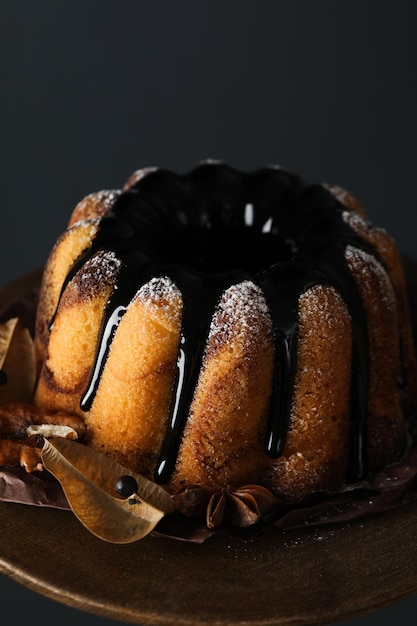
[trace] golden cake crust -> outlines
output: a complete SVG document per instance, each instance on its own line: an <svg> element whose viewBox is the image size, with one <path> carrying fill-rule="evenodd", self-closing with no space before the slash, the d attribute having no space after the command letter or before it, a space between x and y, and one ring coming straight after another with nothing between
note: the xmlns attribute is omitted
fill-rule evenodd
<svg viewBox="0 0 417 626"><path fill-rule="evenodd" d="M284 452L278 459L273 459L270 463L266 477L267 485L272 491L286 498L299 498L311 492L325 490L342 483L347 470L348 461L351 339L351 322L348 311L340 296L333 288L317 286L300 296L299 315L298 365L294 389L294 398L291 411L289 429Z"/></svg>
<svg viewBox="0 0 417 626"><path fill-rule="evenodd" d="M88 443L102 452L116 456L125 465L151 478L166 427L175 373L175 367L178 351L181 322L182 296L169 279L153 279L140 289L128 307L121 321L91 410L85 414L88 431Z"/></svg>
<svg viewBox="0 0 417 626"><path fill-rule="evenodd" d="M225 292L214 317L197 386L182 440L174 473L170 485L174 490L193 483L211 491L222 486L250 483L258 479L260 468L266 463L263 448L266 435L266 415L272 379L273 363L272 326L266 302L260 290L254 284L246 282L232 287Z"/></svg>

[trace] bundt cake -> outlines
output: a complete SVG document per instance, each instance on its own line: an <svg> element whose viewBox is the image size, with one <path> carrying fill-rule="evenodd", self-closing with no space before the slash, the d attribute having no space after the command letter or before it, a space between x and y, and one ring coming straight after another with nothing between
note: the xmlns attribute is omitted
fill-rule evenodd
<svg viewBox="0 0 417 626"><path fill-rule="evenodd" d="M257 483L283 499L294 500L312 492L334 489L364 477L367 472L400 459L406 450L410 432L409 417L416 402L416 368L404 277L396 245L384 230L372 226L358 201L340 187L307 184L298 176L273 165L247 174L217 162L203 162L185 176L154 168L134 172L122 190L90 194L75 208L66 231L57 241L45 268L37 316L35 341L39 376L34 402L40 410L69 412L86 419L86 444L114 457L124 465L160 483L173 493L195 485L208 491Z"/></svg>

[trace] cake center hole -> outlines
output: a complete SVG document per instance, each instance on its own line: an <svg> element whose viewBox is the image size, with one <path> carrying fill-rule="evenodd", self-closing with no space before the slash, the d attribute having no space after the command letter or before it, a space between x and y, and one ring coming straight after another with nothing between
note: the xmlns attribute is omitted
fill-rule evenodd
<svg viewBox="0 0 417 626"><path fill-rule="evenodd" d="M219 229L187 227L170 237L161 247L161 263L175 263L193 268L205 273L227 272L237 270L259 273L265 270L277 262L292 260L296 248L293 242L277 234L264 233L252 228L223 228Z"/></svg>

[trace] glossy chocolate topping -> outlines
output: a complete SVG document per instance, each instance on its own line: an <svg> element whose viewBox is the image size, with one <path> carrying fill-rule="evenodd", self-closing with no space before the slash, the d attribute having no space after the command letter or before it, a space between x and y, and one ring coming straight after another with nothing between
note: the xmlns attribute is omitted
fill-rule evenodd
<svg viewBox="0 0 417 626"><path fill-rule="evenodd" d="M91 378L81 400L81 407L85 412L91 408L117 326L129 303L139 288L153 277L169 277L180 290L183 300L182 334L177 364L177 373L167 430L155 472L155 481L166 483L175 467L178 450L195 389L211 320L222 293L230 286L247 279L262 288L270 310L275 338L275 373L267 424L266 452L275 459L282 453L288 427L297 362L298 304L299 296L314 285L334 286L345 301L352 320L353 352L351 396L350 480L360 479L365 470L365 421L368 393L369 363L366 317L357 286L347 267L345 255L348 246L369 251L369 246L358 237L342 217L346 209L324 186L306 184L296 175L275 167L266 168L250 173L242 173L222 164L204 163L185 175L179 175L163 170L152 171L116 198L108 214L101 220L98 233L91 246L80 256L67 276L63 289L85 262L100 251L113 251L122 262L118 285L106 307Z"/></svg>

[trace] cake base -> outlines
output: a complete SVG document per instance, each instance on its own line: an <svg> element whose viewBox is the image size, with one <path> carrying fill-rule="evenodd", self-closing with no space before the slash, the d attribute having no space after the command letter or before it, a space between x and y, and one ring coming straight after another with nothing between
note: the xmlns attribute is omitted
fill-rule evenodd
<svg viewBox="0 0 417 626"><path fill-rule="evenodd" d="M392 511L348 523L283 532L272 527L262 536L247 542L221 535L213 536L202 544L187 543L159 537L148 537L137 543L121 546L101 542L88 532L69 511L0 502L0 571L37 592L76 608L136 624L197 626L209 623L252 626L271 625L307 625L333 622L373 611L417 594L417 503L408 504ZM13 284L12 292L7 288L0 291L2 309L34 284L39 274L35 273ZM412 310L417 320L417 263L406 259Z"/></svg>

